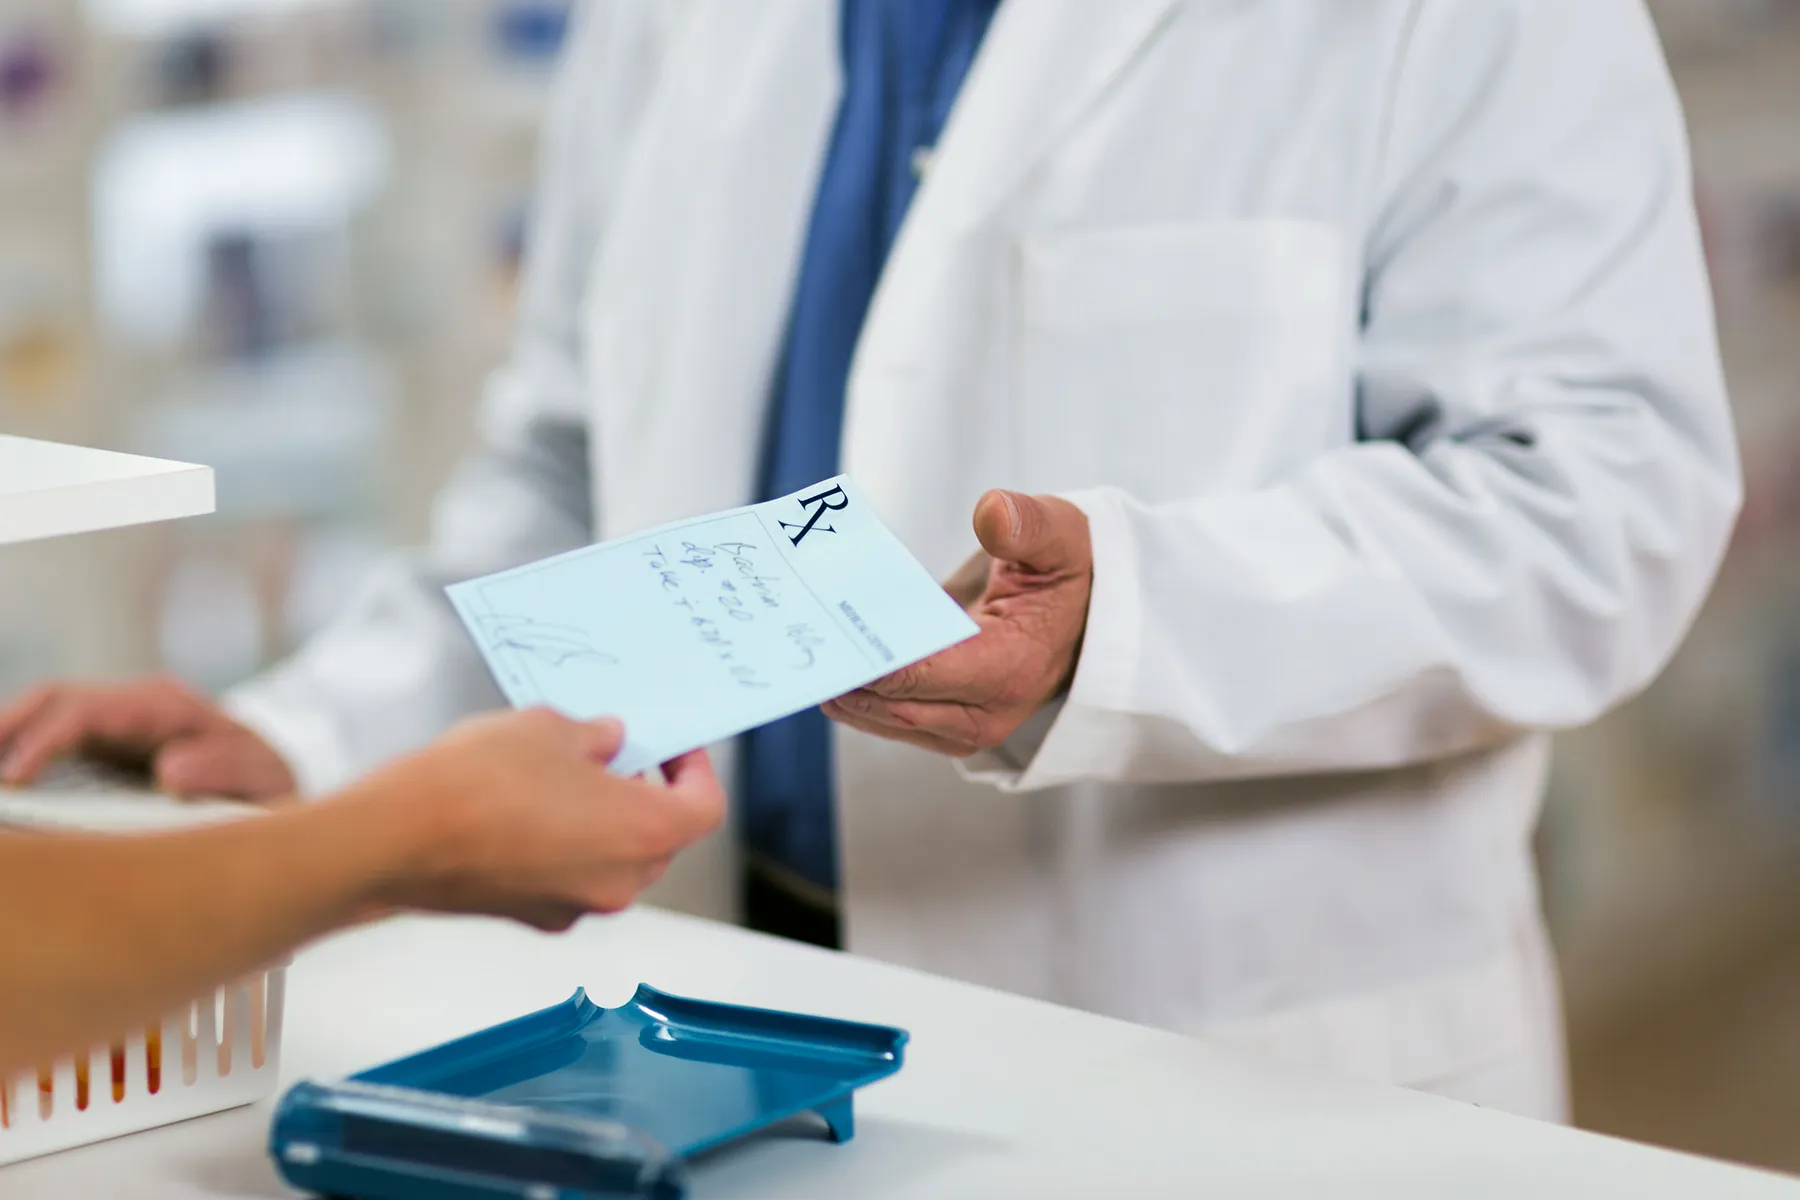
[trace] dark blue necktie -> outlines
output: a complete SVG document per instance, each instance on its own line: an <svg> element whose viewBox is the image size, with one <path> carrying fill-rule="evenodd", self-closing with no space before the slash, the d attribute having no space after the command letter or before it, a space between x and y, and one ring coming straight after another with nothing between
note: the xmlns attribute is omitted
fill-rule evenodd
<svg viewBox="0 0 1800 1200"><path fill-rule="evenodd" d="M999 0L843 0L840 20L845 89L818 187L773 395L760 488L761 499L783 496L838 473L845 389L852 357L883 265L918 184L914 156L935 145ZM743 739L740 797L743 834L748 850L762 861L829 895L838 888L830 730L827 719L815 708L753 731Z"/></svg>

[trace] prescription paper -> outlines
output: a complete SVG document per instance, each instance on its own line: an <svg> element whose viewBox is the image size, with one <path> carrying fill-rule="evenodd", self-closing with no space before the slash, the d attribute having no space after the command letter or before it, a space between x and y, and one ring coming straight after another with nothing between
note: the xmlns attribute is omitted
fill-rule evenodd
<svg viewBox="0 0 1800 1200"><path fill-rule="evenodd" d="M580 720L611 714L624 720L627 739L612 769L626 775L829 700L975 635L977 626L886 527L846 475L775 500L673 524L451 586L447 592L509 700L517 707L548 706Z"/></svg>

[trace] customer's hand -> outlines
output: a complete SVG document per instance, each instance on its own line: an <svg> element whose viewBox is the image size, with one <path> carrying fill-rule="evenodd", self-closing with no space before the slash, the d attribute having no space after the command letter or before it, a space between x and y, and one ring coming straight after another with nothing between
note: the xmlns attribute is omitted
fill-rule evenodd
<svg viewBox="0 0 1800 1200"><path fill-rule="evenodd" d="M978 636L823 705L828 716L859 730L960 758L998 745L1070 684L1085 629L1093 568L1088 521L1080 508L1061 498L992 491L983 496L974 513L974 529L984 552L945 585L981 627Z"/></svg>
<svg viewBox="0 0 1800 1200"><path fill-rule="evenodd" d="M387 906L511 917L543 929L562 930L584 913L620 911L662 875L674 853L716 828L726 801L706 753L695 751L664 766L667 782L619 778L605 770L624 739L618 721L576 722L545 708L476 718L459 725L438 742L373 774L349 790L344 799L378 806L407 828L425 831L416 854L385 885L376 902Z"/></svg>
<svg viewBox="0 0 1800 1200"><path fill-rule="evenodd" d="M0 784L27 784L56 759L73 754L86 754L147 769L159 787L177 795L211 795L260 800L292 795L296 778L283 758L257 734L231 718L208 697L171 678L150 678L117 684L59 682L38 686L0 710Z"/></svg>

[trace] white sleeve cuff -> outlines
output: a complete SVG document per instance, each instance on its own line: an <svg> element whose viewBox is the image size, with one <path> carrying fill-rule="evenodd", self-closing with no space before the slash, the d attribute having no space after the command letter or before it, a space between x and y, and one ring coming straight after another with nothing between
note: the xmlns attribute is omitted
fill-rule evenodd
<svg viewBox="0 0 1800 1200"><path fill-rule="evenodd" d="M1066 698L1058 696L1027 720L999 746L978 752L964 759L955 760L958 770L968 780L995 784L1004 788L1013 783L1040 750L1063 706Z"/></svg>

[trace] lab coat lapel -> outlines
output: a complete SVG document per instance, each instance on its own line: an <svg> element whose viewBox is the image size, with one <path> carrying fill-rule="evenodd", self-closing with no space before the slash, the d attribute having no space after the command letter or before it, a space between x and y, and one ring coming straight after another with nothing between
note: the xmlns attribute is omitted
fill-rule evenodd
<svg viewBox="0 0 1800 1200"><path fill-rule="evenodd" d="M631 161L606 216L586 318L591 396L603 436L593 440L602 532L610 536L749 501L755 487L769 383L775 369L815 187L841 84L835 0L710 0L686 12L634 139Z"/></svg>
<svg viewBox="0 0 1800 1200"><path fill-rule="evenodd" d="M1001 6L952 113L925 184L920 188L909 222L926 238L937 225L959 225L986 216L1020 185L1036 162L1066 136L1088 110L1131 65L1141 48L1161 29L1180 0L1014 0ZM896 261L905 248L896 246Z"/></svg>
<svg viewBox="0 0 1800 1200"><path fill-rule="evenodd" d="M848 387L844 463L903 539L936 571L947 571L966 550L969 506L984 487L998 484L988 434L997 414L975 411L993 392L970 384L984 348L992 346L992 299L973 285L982 255L1000 252L988 235L989 217L1020 189L1036 164L1069 134L1167 24L1181 0L1014 0L999 9L897 240L866 320Z"/></svg>

